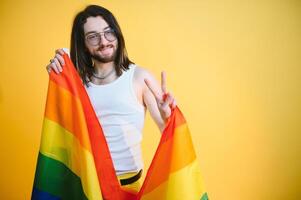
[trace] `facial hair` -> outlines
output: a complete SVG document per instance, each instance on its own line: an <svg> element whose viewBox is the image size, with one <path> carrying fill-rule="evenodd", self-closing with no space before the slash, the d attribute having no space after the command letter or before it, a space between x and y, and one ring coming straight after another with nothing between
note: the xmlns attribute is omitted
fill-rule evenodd
<svg viewBox="0 0 301 200"><path fill-rule="evenodd" d="M111 62L115 60L116 56L117 50L113 49L113 53L109 56L103 56L98 54L92 53L91 52L91 57L98 61L98 62L105 63ZM102 44L102 47L101 45L97 51L101 51L104 48L108 48L108 47L112 48L113 46L114 45L110 45L104 46Z"/></svg>

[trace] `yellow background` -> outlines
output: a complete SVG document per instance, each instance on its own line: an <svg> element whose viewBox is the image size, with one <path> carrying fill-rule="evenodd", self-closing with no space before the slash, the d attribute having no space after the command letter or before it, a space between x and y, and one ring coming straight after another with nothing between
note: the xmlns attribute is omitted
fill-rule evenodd
<svg viewBox="0 0 301 200"><path fill-rule="evenodd" d="M301 200L301 76L301 2L297 0L214 1L210 0L162 1L157 0L147 1L130 0L90 1L63 0L41 1L36 0L20 1L0 0L0 6L0 124L0 160L0 199L30 199L40 139L41 129L47 89L48 77L45 68L57 48L69 46L71 24L76 13L90 3L102 5L112 11L118 19L124 34L129 55L134 62L150 70L159 79L161 70L166 69L169 88L175 96L180 107L188 120L207 190L211 200L281 200ZM145 127L143 148L147 166L159 140L159 132L148 115Z"/></svg>

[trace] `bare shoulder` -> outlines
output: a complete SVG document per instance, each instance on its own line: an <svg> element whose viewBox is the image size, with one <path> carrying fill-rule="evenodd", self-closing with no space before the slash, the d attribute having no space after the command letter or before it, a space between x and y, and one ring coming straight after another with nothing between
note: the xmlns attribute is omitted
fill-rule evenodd
<svg viewBox="0 0 301 200"><path fill-rule="evenodd" d="M148 70L147 69L140 66L136 65L134 76L135 80L139 81L143 81L144 83L144 79L146 79L147 77L147 79L151 78L152 79L154 78L150 71Z"/></svg>
<svg viewBox="0 0 301 200"><path fill-rule="evenodd" d="M141 86L141 87L146 88L147 88L147 85L145 83L145 79L147 79L152 86L156 88L154 89L158 89L159 85L157 80L153 74L147 69L136 65L134 76L134 78L135 82Z"/></svg>

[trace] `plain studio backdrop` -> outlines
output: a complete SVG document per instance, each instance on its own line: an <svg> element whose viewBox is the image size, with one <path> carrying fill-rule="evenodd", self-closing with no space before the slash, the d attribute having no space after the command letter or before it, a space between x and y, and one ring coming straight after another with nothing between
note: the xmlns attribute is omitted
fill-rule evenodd
<svg viewBox="0 0 301 200"><path fill-rule="evenodd" d="M161 1L157 0L141 1L136 0L122 1L113 0L103 1L58 0L44 1L32 0L16 1L0 0L0 46L1 50L0 69L0 161L0 199L11 200L30 199L39 147L48 81L48 75L45 69L56 48L69 47L72 22L76 13L89 4L98 4L111 10L118 20L122 29L130 58L139 65L148 69L160 80L160 70L166 70L168 88L174 95L187 120L189 125L208 194L211 200L281 200L301 200L301 76L301 1L295 0L228 0L221 1L211 0ZM160 134L148 113L144 130L143 150L146 168L147 168L157 146Z"/></svg>

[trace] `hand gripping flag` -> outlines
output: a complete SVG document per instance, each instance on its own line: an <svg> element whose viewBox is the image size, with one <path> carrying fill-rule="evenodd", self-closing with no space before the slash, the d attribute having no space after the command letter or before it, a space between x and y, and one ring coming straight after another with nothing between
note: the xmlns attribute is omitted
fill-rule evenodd
<svg viewBox="0 0 301 200"><path fill-rule="evenodd" d="M173 110L169 121L161 137L160 142L146 176L145 180L139 192L137 193L121 187L116 175L107 143L100 124L97 118L81 80L73 64L67 54L63 54L65 64L63 72L59 75L52 72L50 74L47 98L42 131L41 141L36 170L32 194L32 200L55 200L59 199L68 200L146 200L209 200L202 184L199 166L196 157L188 127L184 118L178 107Z"/></svg>

